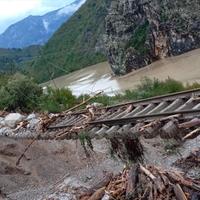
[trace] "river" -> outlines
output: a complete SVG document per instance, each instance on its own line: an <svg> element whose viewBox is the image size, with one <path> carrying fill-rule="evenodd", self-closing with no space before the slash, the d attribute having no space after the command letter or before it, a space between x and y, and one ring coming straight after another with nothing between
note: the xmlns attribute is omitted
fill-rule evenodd
<svg viewBox="0 0 200 200"><path fill-rule="evenodd" d="M91 94L99 91L103 91L107 94L112 95L118 92L122 92L128 89L134 89L140 82L142 78L147 77L152 78L150 79L157 78L163 81L169 77L181 81L185 84L187 83L200 82L200 49L197 49L182 55L168 58L155 62L148 66L132 72L126 75L121 77L117 77L113 76L112 72L107 62L100 63L80 70L64 76L62 76L46 83L42 86L47 86L48 85L54 87L55 85L59 88L67 87L71 89L75 95L78 95L87 93Z"/></svg>

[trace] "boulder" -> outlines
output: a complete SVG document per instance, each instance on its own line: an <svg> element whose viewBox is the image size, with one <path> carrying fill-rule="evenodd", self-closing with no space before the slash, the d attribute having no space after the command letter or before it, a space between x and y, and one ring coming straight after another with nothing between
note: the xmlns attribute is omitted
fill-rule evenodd
<svg viewBox="0 0 200 200"><path fill-rule="evenodd" d="M15 128L17 124L18 123L25 119L25 116L22 115L18 113L12 113L8 114L5 118L4 123L5 121L5 126L7 126L11 128Z"/></svg>

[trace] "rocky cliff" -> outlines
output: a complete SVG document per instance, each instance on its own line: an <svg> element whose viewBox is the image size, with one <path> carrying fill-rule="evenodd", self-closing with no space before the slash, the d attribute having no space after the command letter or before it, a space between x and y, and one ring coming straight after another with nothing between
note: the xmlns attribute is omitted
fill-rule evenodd
<svg viewBox="0 0 200 200"><path fill-rule="evenodd" d="M115 74L120 75L145 66L156 60L171 56L175 56L196 48L200 47L200 0L119 0L113 0L106 21L106 33L105 40L108 58L111 67Z"/></svg>

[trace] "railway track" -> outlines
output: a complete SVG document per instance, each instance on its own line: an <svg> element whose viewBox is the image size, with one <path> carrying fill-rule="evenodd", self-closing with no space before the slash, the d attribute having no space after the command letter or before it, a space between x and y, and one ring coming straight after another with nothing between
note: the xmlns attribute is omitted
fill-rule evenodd
<svg viewBox="0 0 200 200"><path fill-rule="evenodd" d="M149 123L163 119L177 119L179 123L183 123L189 121L194 118L200 118L200 89L196 89L194 90L186 91L172 94L168 95L159 96L142 100L130 102L113 106L95 109L91 110L93 115L91 120L91 112L87 110L78 111L57 119L52 125L48 127L46 132L40 135L39 139L50 140L77 139L77 133L86 132L91 138L116 137L121 137L124 135L133 135L137 133L139 129ZM19 133L8 132L4 136L10 137L18 139L32 139L36 136L36 132L27 131ZM162 124L163 126L158 128L161 128L167 124Z"/></svg>

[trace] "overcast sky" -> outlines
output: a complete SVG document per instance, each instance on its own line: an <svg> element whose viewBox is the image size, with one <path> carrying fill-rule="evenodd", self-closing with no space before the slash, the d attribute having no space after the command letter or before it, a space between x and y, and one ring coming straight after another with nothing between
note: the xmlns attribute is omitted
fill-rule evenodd
<svg viewBox="0 0 200 200"><path fill-rule="evenodd" d="M76 0L0 0L0 33L1 33L10 25L22 19L27 16L32 15L41 15L53 10L55 10L62 7L75 1Z"/></svg>

